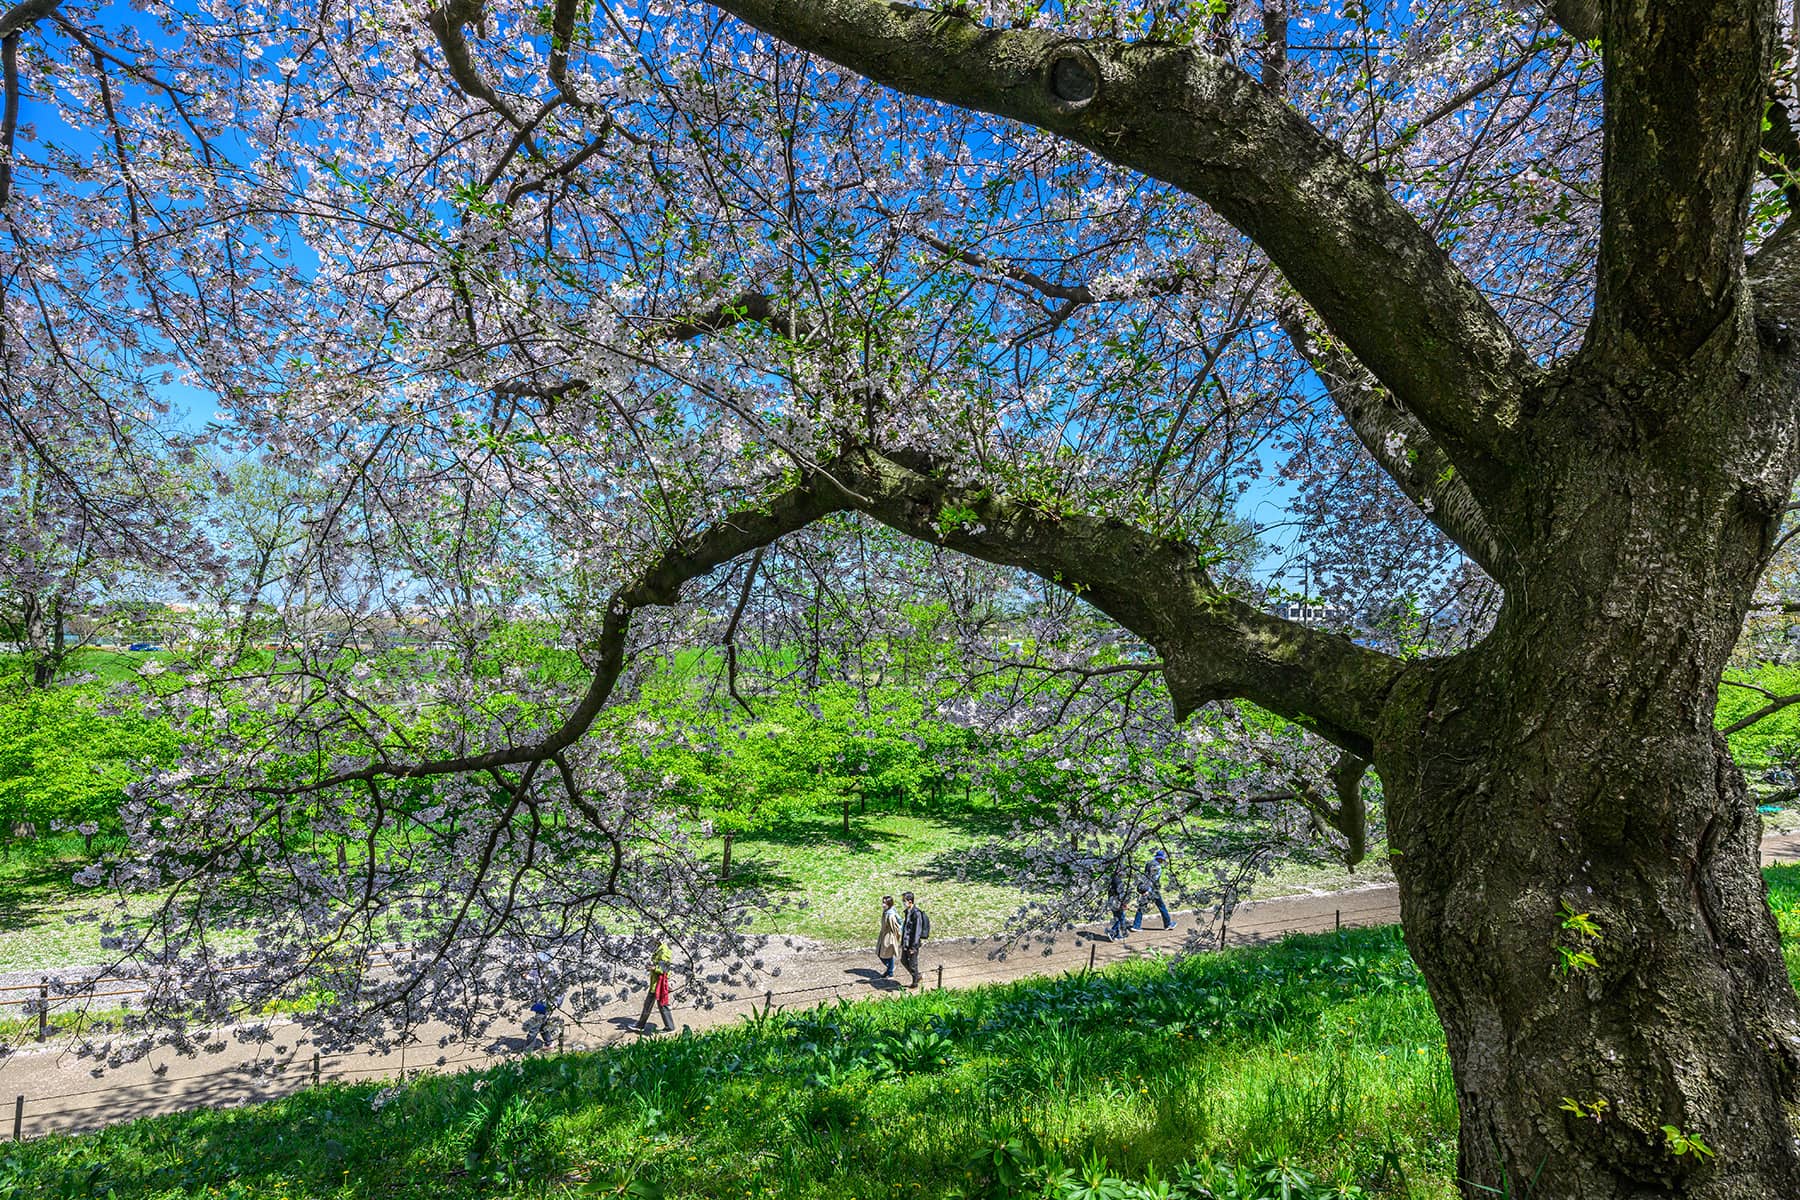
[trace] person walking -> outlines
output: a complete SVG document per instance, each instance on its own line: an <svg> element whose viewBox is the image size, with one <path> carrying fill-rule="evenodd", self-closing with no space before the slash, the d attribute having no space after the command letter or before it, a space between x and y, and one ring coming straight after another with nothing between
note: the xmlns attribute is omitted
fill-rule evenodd
<svg viewBox="0 0 1800 1200"><path fill-rule="evenodd" d="M1109 903L1112 919L1106 932L1110 941L1121 941L1127 937L1126 919L1127 897L1127 889L1124 866L1117 866L1112 873L1109 885Z"/></svg>
<svg viewBox="0 0 1800 1200"><path fill-rule="evenodd" d="M929 936L930 926L929 916L916 903L913 892L908 891L901 894L905 912L901 924L901 962L911 974L910 988L917 989L921 986L922 978L919 963L920 947Z"/></svg>
<svg viewBox="0 0 1800 1200"><path fill-rule="evenodd" d="M884 965L883 978L893 978L896 959L901 943L901 918L891 895L883 895L882 900L882 910L876 948L877 955Z"/></svg>
<svg viewBox="0 0 1800 1200"><path fill-rule="evenodd" d="M650 1032L649 1019L653 1008L659 1009L664 1031L671 1032L675 1029L672 1015L669 970L672 958L672 951L666 942L660 942L652 957L650 969L650 984L637 1028L638 1034Z"/></svg>
<svg viewBox="0 0 1800 1200"><path fill-rule="evenodd" d="M527 973L529 991L533 999L529 1007L531 1015L524 1023L524 1048L527 1052L535 1047L550 1048L553 1032L559 1024L554 1015L560 999L554 993L551 980L553 957L548 951L539 951L535 955Z"/></svg>
<svg viewBox="0 0 1800 1200"><path fill-rule="evenodd" d="M1153 903L1165 922L1164 929L1172 929L1176 927L1161 893L1161 881L1168 859L1166 852L1158 848L1153 854L1145 869L1143 882L1138 887L1139 897L1132 929L1141 932L1147 904Z"/></svg>

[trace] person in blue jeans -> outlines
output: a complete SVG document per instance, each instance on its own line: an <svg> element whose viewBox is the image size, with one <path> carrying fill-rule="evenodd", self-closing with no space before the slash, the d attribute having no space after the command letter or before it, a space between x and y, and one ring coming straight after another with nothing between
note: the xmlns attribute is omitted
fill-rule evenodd
<svg viewBox="0 0 1800 1200"><path fill-rule="evenodd" d="M1111 941L1122 941L1127 935L1126 920L1127 891L1123 867L1113 870L1109 886L1109 903L1112 919L1107 931L1107 935Z"/></svg>
<svg viewBox="0 0 1800 1200"><path fill-rule="evenodd" d="M1142 930L1145 911L1148 905L1153 903L1163 919L1165 929L1174 929L1176 925L1161 895L1160 883L1168 858L1165 851L1158 849L1153 854L1145 869L1144 880L1138 887L1139 897L1132 929L1137 932Z"/></svg>

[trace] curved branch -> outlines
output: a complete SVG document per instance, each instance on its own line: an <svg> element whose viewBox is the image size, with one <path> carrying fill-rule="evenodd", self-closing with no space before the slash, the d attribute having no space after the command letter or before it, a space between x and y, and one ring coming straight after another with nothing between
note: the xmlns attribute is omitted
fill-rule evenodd
<svg viewBox="0 0 1800 1200"><path fill-rule="evenodd" d="M1800 217L1791 214L1747 261L1746 272L1754 301L1758 326L1778 341L1791 342L1800 326Z"/></svg>
<svg viewBox="0 0 1800 1200"><path fill-rule="evenodd" d="M1728 736L1747 729L1795 704L1800 702L1800 694L1778 695L1769 689L1753 684L1722 678L1720 686L1730 686L1756 692L1768 700L1768 704L1719 730L1720 734Z"/></svg>
<svg viewBox="0 0 1800 1200"><path fill-rule="evenodd" d="M948 483L930 461L914 455L864 450L841 457L831 466L850 506L899 531L990 562L1023 568L1079 596L1158 649L1178 718L1211 701L1240 696L1307 726L1351 753L1369 758L1379 709L1402 664L1397 660L1345 638L1267 614L1219 589L1207 575L1200 551L1190 544L1141 531L1114 519L1051 511L994 494L988 489Z"/></svg>
<svg viewBox="0 0 1800 1200"><path fill-rule="evenodd" d="M714 5L785 41L902 91L1021 120L1083 145L1107 159L1173 184L1206 201L1262 247L1346 346L1429 428L1459 468L1478 477L1496 474L1515 443L1510 434L1522 385L1539 371L1483 296L1378 180L1273 93L1235 65L1189 46L1104 39L1071 41L1045 30L987 28L960 15L871 0L716 0Z"/></svg>
<svg viewBox="0 0 1800 1200"><path fill-rule="evenodd" d="M1346 867L1353 869L1366 856L1367 830L1367 810L1360 785L1371 764L1365 759L1347 751L1339 756L1332 773L1333 785L1337 798L1336 805L1326 801L1311 784L1302 784L1294 794L1316 817L1343 836L1346 841L1343 857Z"/></svg>
<svg viewBox="0 0 1800 1200"><path fill-rule="evenodd" d="M427 15L427 22L442 50L453 79L464 93L489 105L513 126L523 131L529 128L513 108L484 80L474 65L468 43L463 33L464 26L482 21L484 0L449 0L444 4L431 10Z"/></svg>
<svg viewBox="0 0 1800 1200"><path fill-rule="evenodd" d="M815 475L807 475L794 487L760 507L732 513L698 535L664 552L632 582L616 591L609 602L598 641L598 661L584 697L554 729L536 742L467 755L400 764L378 759L357 770L335 773L307 783L279 787L263 786L252 789L267 796L312 793L347 783L385 778L418 778L479 772L552 761L585 734L609 699L625 665L626 642L633 614L640 608L675 604L683 584L844 507L836 488L826 488Z"/></svg>
<svg viewBox="0 0 1800 1200"><path fill-rule="evenodd" d="M726 651L728 689L731 696L754 721L756 717L754 710L739 692L737 673L737 653L736 632L749 601L758 569L762 561L765 548L760 546L753 553L748 565L739 597L722 637L722 642Z"/></svg>
<svg viewBox="0 0 1800 1200"><path fill-rule="evenodd" d="M19 32L56 12L63 0L22 0L0 14L0 37L7 37Z"/></svg>

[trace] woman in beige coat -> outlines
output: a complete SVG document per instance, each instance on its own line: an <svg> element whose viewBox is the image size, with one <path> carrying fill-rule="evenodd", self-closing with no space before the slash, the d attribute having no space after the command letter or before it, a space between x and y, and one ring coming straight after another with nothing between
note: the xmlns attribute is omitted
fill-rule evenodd
<svg viewBox="0 0 1800 1200"><path fill-rule="evenodd" d="M882 898L883 910L881 916L876 951L885 968L882 978L893 978L895 959L898 953L901 933L900 915L894 906L893 896L889 895Z"/></svg>

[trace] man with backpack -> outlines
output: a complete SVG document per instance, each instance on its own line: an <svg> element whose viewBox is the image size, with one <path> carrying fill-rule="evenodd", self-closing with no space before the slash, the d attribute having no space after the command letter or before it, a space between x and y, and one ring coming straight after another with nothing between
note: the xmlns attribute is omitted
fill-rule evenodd
<svg viewBox="0 0 1800 1200"><path fill-rule="evenodd" d="M911 988L918 989L921 985L922 977L919 965L919 954L922 943L929 937L930 923L928 915L916 904L914 894L909 891L902 893L904 912L901 924L901 963L911 974Z"/></svg>
<svg viewBox="0 0 1800 1200"><path fill-rule="evenodd" d="M1142 930L1145 911L1148 904L1153 903L1165 922L1164 929L1175 929L1175 924L1161 894L1160 882L1169 857L1164 850L1158 849L1153 854L1145 869L1143 882L1138 887L1139 897L1132 929L1137 932Z"/></svg>

